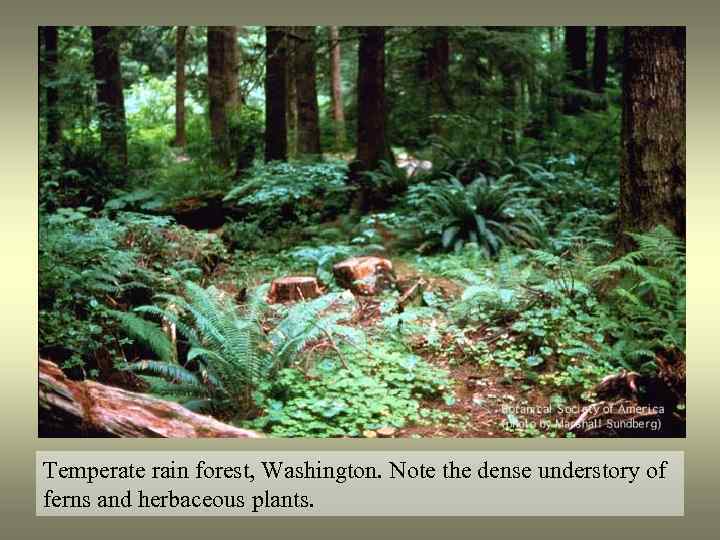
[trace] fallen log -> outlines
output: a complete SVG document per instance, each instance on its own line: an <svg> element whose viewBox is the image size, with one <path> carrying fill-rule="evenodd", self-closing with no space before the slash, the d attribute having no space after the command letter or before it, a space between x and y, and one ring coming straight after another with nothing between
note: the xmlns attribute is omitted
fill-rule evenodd
<svg viewBox="0 0 720 540"><path fill-rule="evenodd" d="M391 260L373 256L354 257L333 265L333 273L338 284L342 287L351 291L355 294L371 296L392 286L396 280Z"/></svg>
<svg viewBox="0 0 720 540"><path fill-rule="evenodd" d="M307 276L290 276L277 279L272 281L270 291L268 295L268 302L275 303L302 301L319 297L322 293L316 278Z"/></svg>
<svg viewBox="0 0 720 540"><path fill-rule="evenodd" d="M209 416L197 414L175 403L91 381L74 381L67 378L59 367L50 361L39 359L39 390L38 431L40 437L107 437L150 438L257 438L261 436L257 433L225 424Z"/></svg>

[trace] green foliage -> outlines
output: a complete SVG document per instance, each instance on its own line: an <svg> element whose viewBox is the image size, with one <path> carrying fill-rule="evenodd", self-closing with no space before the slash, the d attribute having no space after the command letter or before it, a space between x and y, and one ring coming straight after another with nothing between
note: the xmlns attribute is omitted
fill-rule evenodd
<svg viewBox="0 0 720 540"><path fill-rule="evenodd" d="M654 359L654 351L666 349L685 350L686 304L686 268L684 243L664 226L659 226L648 233L630 235L637 244L637 248L616 260L590 271L590 278L596 280L619 278L618 284L611 292L610 302L623 324L622 336L626 339L630 338L636 343L631 356L644 356Z"/></svg>
<svg viewBox="0 0 720 540"><path fill-rule="evenodd" d="M134 371L147 371L168 379L174 385L155 387L155 391L168 391L174 396L185 395L195 401L206 401L215 410L247 410L250 391L269 376L274 367L272 357L265 348L265 339L259 319L264 307L259 295L238 311L231 298L212 287L205 289L190 281L184 283L183 295L158 295L165 303L165 307L145 306L135 309L140 313L146 313L169 322L187 341L189 348L184 366L177 364L171 340L153 324L130 314L121 313L116 315L127 331L144 343L150 346L160 359L156 361L144 360L127 366Z"/></svg>
<svg viewBox="0 0 720 540"><path fill-rule="evenodd" d="M270 334L270 340L273 346L273 352L277 365L285 367L294 363L304 349L312 342L326 338L337 354L341 354L337 343L344 343L360 349L365 346L365 336L362 331L345 324L351 317L355 299L349 292L327 294L313 300L296 303L288 308L280 308L284 317Z"/></svg>
<svg viewBox="0 0 720 540"><path fill-rule="evenodd" d="M252 165L257 154L262 153L264 140L264 115L261 109L245 105L230 113L228 120L228 129L231 153L235 158L236 167L237 171L243 171Z"/></svg>
<svg viewBox="0 0 720 540"><path fill-rule="evenodd" d="M381 343L373 344L372 353L349 348L345 350L347 361L346 367L336 358L324 358L316 364L311 373L306 375L295 369L281 370L276 381L264 385L256 396L266 413L250 423L249 427L266 430L274 436L295 437L360 437L364 431L389 426L402 427L411 423L428 423L440 420L442 415L425 408L419 402L424 399L452 398L447 372L434 368L417 356Z"/></svg>
<svg viewBox="0 0 720 540"><path fill-rule="evenodd" d="M336 216L348 208L350 200L350 191L345 182L348 167L343 163L324 163L300 164L277 162L254 166L240 182L225 195L224 200L231 203L240 211L245 213L247 220L257 221L265 230L271 230L285 223L295 223L306 224L317 223Z"/></svg>
<svg viewBox="0 0 720 540"><path fill-rule="evenodd" d="M447 249L458 250L471 241L490 257L497 255L502 247L507 245L536 246L541 240L543 233L543 222L534 207L535 201L527 197L527 189L509 184L505 177L493 181L481 176L465 187L457 178L452 177L447 180L428 184L419 184L410 188L407 198L408 205L417 209L427 225L423 235L432 244Z"/></svg>
<svg viewBox="0 0 720 540"><path fill-rule="evenodd" d="M80 207L76 209L61 209L50 215L41 215L39 227L39 342L41 351L63 351L59 356L71 361L75 365L83 366L85 359L91 357L102 347L109 345L110 336L104 335L103 330L107 323L107 298L119 295L126 291L137 287L146 277L142 270L136 267L137 254L119 249L123 227L117 223L104 218L92 219L88 217L88 208Z"/></svg>

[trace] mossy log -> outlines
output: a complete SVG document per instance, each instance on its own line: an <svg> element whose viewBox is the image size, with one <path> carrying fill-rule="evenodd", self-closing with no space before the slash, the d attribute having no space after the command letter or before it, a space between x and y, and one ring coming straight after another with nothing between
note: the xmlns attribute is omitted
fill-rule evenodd
<svg viewBox="0 0 720 540"><path fill-rule="evenodd" d="M59 367L50 361L39 359L39 406L38 413L39 437L114 437L137 438L257 438L261 436L257 433L225 424L209 416L197 414L175 403L91 381L75 381L68 379Z"/></svg>

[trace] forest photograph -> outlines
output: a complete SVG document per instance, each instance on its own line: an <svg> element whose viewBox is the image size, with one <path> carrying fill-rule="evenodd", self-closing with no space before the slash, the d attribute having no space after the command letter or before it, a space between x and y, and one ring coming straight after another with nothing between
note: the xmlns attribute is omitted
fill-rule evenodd
<svg viewBox="0 0 720 540"><path fill-rule="evenodd" d="M465 438L686 437L686 27L539 26L535 27L301 26L42 26L38 28L38 436L43 437L289 438Z"/></svg>

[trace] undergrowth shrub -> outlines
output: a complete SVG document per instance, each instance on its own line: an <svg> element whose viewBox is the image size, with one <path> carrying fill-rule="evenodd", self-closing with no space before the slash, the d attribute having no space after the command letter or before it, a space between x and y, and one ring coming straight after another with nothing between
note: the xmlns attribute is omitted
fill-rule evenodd
<svg viewBox="0 0 720 540"><path fill-rule="evenodd" d="M259 320L265 305L261 295L254 296L239 310L232 298L213 287L205 289L190 281L184 283L182 295L158 295L165 303L165 307L143 306L134 310L169 322L187 342L187 352L183 365L179 362L176 349L170 338L159 326L132 313L118 312L113 313L131 335L152 349L159 359L146 359L128 364L127 369L155 374L155 378L145 378L151 385L151 392L180 400L189 408L231 411L236 414L246 413L250 407L250 393L273 369L273 360L265 346L266 340Z"/></svg>
<svg viewBox="0 0 720 540"><path fill-rule="evenodd" d="M509 183L506 178L491 180L485 177L478 178L465 187L457 178L452 177L444 181L414 185L409 189L406 202L410 208L414 208L420 215L425 225L425 229L417 232L419 241L426 240L426 245L446 249L460 250L467 243L475 243L489 257L496 256L503 246L511 245L530 247L536 246L543 240L544 226L540 213L535 209L536 201L528 196L527 189Z"/></svg>
<svg viewBox="0 0 720 540"><path fill-rule="evenodd" d="M255 166L225 195L224 200L245 214L247 220L256 222L265 230L272 230L285 223L297 223L305 225L325 221L341 214L348 209L351 197L351 190L345 183L347 168L345 163L312 163L308 164L275 162Z"/></svg>

